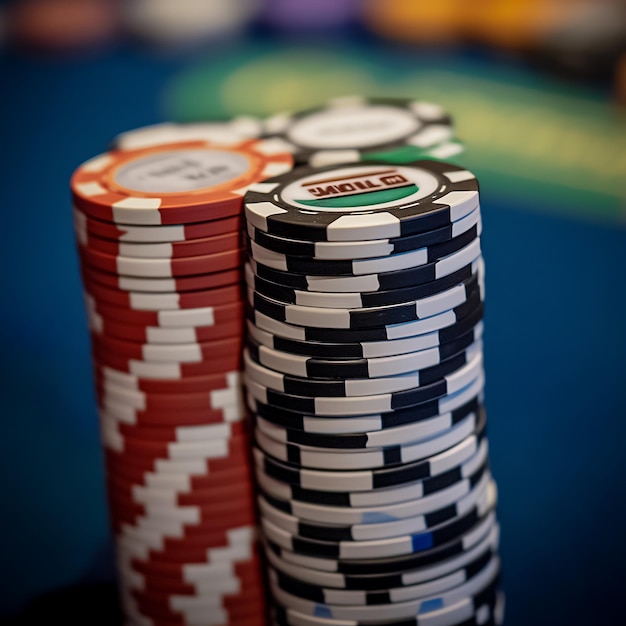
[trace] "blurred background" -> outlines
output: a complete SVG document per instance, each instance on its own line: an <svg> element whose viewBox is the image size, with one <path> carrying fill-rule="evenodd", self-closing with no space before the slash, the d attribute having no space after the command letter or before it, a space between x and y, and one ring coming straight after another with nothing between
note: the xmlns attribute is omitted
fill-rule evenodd
<svg viewBox="0 0 626 626"><path fill-rule="evenodd" d="M623 564L626 559L626 453L626 288L626 3L614 0L131 0L17 0L0 2L0 208L3 228L0 328L0 498L0 622L46 624L61 609L66 624L112 624L110 584L114 577L95 404L90 373L89 343L73 238L68 182L75 166L105 149L116 133L155 122L224 119L236 114L264 116L281 110L313 106L339 94L393 95L437 101L454 114L457 132L467 147L459 162L477 173L481 186L487 280L486 365L492 465L500 490L500 514L508 626L610 625L626 623Z"/></svg>

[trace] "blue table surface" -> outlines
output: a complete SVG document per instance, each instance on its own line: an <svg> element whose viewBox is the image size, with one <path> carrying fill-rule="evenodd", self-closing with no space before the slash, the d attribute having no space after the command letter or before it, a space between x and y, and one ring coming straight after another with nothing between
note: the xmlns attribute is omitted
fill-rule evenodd
<svg viewBox="0 0 626 626"><path fill-rule="evenodd" d="M626 623L622 566L626 559L624 488L626 421L625 311L626 231L620 226L595 224L533 210L511 197L498 197L483 189L484 247L487 271L486 362L491 462L498 483L504 575L509 626L606 625ZM3 166L0 172L0 205L5 242L1 248L2 274L0 403L2 414L0 469L3 502L0 616L17 610L37 594L55 587L114 577L104 493L103 470L90 368L89 345L74 243L68 187L69 176L79 163L101 151L118 131L161 120L159 97L163 83L183 66L184 60L156 59L137 52L119 51L102 57L64 63L5 56L0 61L3 88L0 102Z"/></svg>

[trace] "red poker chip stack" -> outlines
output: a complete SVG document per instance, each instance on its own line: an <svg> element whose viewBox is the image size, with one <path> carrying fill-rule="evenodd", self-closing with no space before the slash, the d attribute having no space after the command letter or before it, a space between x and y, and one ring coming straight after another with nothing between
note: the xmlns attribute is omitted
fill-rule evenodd
<svg viewBox="0 0 626 626"><path fill-rule="evenodd" d="M124 135L112 150L79 166L71 180L76 233L91 335L96 388L107 471L107 490L116 542L121 600L129 625L262 625L265 617L264 595L257 543L254 500L249 453L249 437L240 379L244 308L241 286L244 252L241 239L242 197L249 185L291 169L292 156L273 141L244 137L237 127L163 125Z"/></svg>

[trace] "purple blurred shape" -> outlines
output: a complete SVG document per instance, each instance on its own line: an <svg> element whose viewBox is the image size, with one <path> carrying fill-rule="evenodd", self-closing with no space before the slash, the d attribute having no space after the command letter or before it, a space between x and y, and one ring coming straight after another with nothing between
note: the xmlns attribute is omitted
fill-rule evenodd
<svg viewBox="0 0 626 626"><path fill-rule="evenodd" d="M358 13L359 0L267 0L263 16L264 23L281 30L311 31L340 28L349 25Z"/></svg>

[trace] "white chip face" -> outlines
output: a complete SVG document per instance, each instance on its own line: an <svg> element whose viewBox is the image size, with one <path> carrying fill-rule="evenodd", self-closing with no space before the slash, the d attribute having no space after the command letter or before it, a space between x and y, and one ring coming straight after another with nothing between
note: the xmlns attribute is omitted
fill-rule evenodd
<svg viewBox="0 0 626 626"><path fill-rule="evenodd" d="M115 148L123 150L134 150L171 143L202 140L217 143L221 145L229 145L237 143L244 139L258 137L260 133L260 124L252 118L238 118L230 122L209 122L178 124L172 123L162 123L144 127L122 133L115 138Z"/></svg>
<svg viewBox="0 0 626 626"><path fill-rule="evenodd" d="M362 165L312 174L288 185L280 192L281 200L296 207L310 211L344 213L352 211L379 211L418 201L433 194L441 185L437 177L425 169L414 167L405 167L392 164L378 164L376 165Z"/></svg>
<svg viewBox="0 0 626 626"><path fill-rule="evenodd" d="M421 125L418 119L412 112L395 107L382 105L378 106L365 106L337 107L311 114L296 122L288 132L289 140L306 149L352 149L365 148L397 142L417 131Z"/></svg>
<svg viewBox="0 0 626 626"><path fill-rule="evenodd" d="M157 194L164 193L181 193L214 187L227 183L246 173L251 167L249 160L243 155L225 150L189 149L187 150L166 150L136 159L121 166L115 173L115 183L131 191Z"/></svg>

